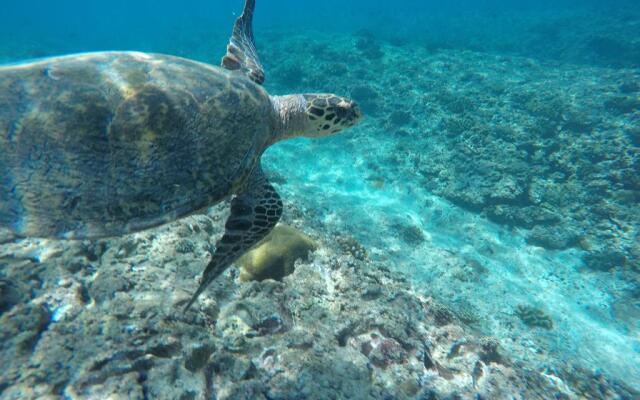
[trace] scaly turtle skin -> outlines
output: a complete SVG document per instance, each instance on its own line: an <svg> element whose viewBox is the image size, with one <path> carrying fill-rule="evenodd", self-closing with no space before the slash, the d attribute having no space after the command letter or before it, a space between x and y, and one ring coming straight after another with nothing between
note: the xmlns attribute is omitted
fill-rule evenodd
<svg viewBox="0 0 640 400"><path fill-rule="evenodd" d="M243 13L237 20L221 68L172 56L127 52L106 52L65 56L0 68L0 225L22 236L80 238L111 236L145 229L198 211L232 196L230 216L225 224L225 232L205 270L199 287L186 307L190 307L209 284L243 253L264 237L276 224L282 212L282 201L262 172L259 158L268 146L280 140L297 136L318 137L329 135L356 124L361 117L358 106L350 100L329 94L304 94L270 97L260 85L265 77L254 44L252 22L255 0L247 0Z"/></svg>

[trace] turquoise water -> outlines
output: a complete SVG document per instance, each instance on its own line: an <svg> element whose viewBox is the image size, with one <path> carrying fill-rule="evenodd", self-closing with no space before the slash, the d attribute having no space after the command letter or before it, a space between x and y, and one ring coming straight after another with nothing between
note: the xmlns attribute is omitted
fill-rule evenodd
<svg viewBox="0 0 640 400"><path fill-rule="evenodd" d="M372 262L384 263L393 273L404 277L417 296L431 297L448 307L470 333L498 338L506 356L555 383L568 398L633 399L640 394L640 6L635 1L460 1L450 6L430 1L333 1L313 2L256 0L255 33L258 50L266 72L265 88L273 95L313 92L331 92L351 97L361 105L366 118L361 124L331 138L295 139L272 146L262 158L265 171L284 200L286 219L323 236L349 235L365 248ZM62 4L40 1L5 4L0 12L0 63L10 63L61 54L107 50L130 50L171 54L218 65L242 1L192 1L177 3L157 1L66 2ZM9 242L1 254L0 280L9 279L10 259L33 258L41 261L70 251L65 243L34 243L17 249ZM0 395L14 384L15 376L2 376ZM53 322L63 319L69 308L60 307L50 316Z"/></svg>

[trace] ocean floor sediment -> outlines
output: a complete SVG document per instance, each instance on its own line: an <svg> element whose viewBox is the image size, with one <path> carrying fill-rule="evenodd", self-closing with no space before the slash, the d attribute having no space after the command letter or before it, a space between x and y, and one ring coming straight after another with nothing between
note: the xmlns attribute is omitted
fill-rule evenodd
<svg viewBox="0 0 640 400"><path fill-rule="evenodd" d="M293 183L288 197L333 226L346 226L373 252L410 276L414 285L468 316L472 324L505 340L505 346L539 365L574 364L585 370L605 371L638 389L640 310L638 299L639 274L638 199L639 146L636 129L640 115L637 85L639 70L541 62L526 58L461 51L432 51L418 46L389 44L366 33L359 37L331 40L331 47L319 45L304 56L305 35L285 41L302 60L313 60L299 67L304 73L275 75L277 89L293 84L301 92L316 86L349 93L361 102L368 119L356 132L321 142L284 143L267 153L267 160Z"/></svg>
<svg viewBox="0 0 640 400"><path fill-rule="evenodd" d="M584 392L596 390L616 396L633 391L601 377L596 388L578 375L536 369L510 357L495 337L485 336L465 326L468 317L414 290L406 277L372 259L351 235L328 234L312 229L293 205L284 221L302 229L322 245L307 262L298 262L294 272L282 280L241 283L234 267L218 279L196 309L184 314L181 309L193 289L214 238L222 233L218 225L226 210L219 206L209 213L121 239L95 242L23 241L6 245L3 260L3 290L12 291L13 304L5 304L0 321L3 367L0 384L2 398L15 399L58 397L71 398L142 398L297 399L451 398L542 399L560 395L572 399L579 394L570 378L582 383Z"/></svg>
<svg viewBox="0 0 640 400"><path fill-rule="evenodd" d="M365 36L343 44L366 58L338 79L328 72L322 86L349 92L356 98L360 97L369 118L355 134L332 138L329 143L286 144L274 150L273 165L305 189L290 191L290 197L351 227L365 243L396 259L420 286L440 292L441 298L473 304L497 321L520 305L544 309L562 327L547 332L525 328L518 333L538 340L548 335L544 348L558 344L563 358L571 347L577 359L592 351L600 352L599 358L623 375L638 376L638 242L638 193L639 149L635 132L640 112L637 104L619 108L617 100L637 102L638 92L624 93L638 78L639 71L536 62L532 59L453 51L431 52L421 47L397 47ZM460 264L434 270L416 267L435 256L434 248L458 255ZM288 171L285 167L303 159L313 166ZM330 54L322 71L331 71L337 57ZM322 168L336 163L347 168ZM550 337L562 332L566 340ZM316 78L300 85L316 84ZM331 49L340 49L335 40ZM582 343L587 335L591 344ZM307 68L316 72L317 64ZM510 326L505 320L497 325Z"/></svg>

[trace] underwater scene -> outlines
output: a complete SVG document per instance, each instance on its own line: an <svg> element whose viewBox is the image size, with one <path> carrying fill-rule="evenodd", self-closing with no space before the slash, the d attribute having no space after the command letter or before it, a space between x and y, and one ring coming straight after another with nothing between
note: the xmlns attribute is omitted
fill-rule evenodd
<svg viewBox="0 0 640 400"><path fill-rule="evenodd" d="M425 400L640 399L640 2L617 0L299 1L287 0L1 1L0 23L0 399L421 399Z"/></svg>

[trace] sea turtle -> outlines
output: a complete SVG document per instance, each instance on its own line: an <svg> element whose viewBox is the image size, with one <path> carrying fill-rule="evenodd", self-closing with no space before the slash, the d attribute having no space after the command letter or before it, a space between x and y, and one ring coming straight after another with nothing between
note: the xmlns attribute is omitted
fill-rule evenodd
<svg viewBox="0 0 640 400"><path fill-rule="evenodd" d="M255 0L246 0L242 15L236 20L221 68L174 56L129 52L98 52L49 58L0 68L0 226L7 227L17 235L34 237L95 238L113 236L145 229L194 213L233 196L225 230L203 274L199 287L187 305L187 310L207 286L244 252L253 246L275 226L282 213L282 200L263 174L259 159L267 147L281 140L298 136L319 137L333 134L358 122L362 114L354 101L331 94L300 94L271 97L262 87L264 73L256 52L252 29Z"/></svg>

